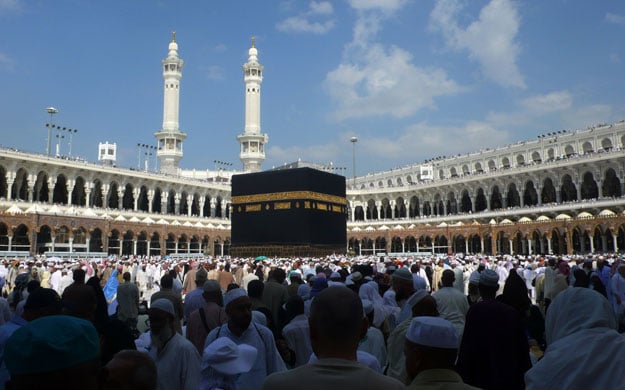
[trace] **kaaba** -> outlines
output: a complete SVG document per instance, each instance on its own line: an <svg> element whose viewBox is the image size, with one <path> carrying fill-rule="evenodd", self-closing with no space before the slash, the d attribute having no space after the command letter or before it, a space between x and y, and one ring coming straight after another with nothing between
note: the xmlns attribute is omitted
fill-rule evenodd
<svg viewBox="0 0 625 390"><path fill-rule="evenodd" d="M345 177L311 168L294 168L232 176L232 187L231 242L230 255L237 257L274 256L323 256L334 253L344 253L346 249L346 222L347 210Z"/></svg>

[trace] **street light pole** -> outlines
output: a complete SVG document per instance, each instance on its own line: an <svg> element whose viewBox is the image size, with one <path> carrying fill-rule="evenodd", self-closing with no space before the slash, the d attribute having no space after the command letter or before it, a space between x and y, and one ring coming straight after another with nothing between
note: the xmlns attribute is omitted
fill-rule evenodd
<svg viewBox="0 0 625 390"><path fill-rule="evenodd" d="M355 136L350 137L350 141L353 145L353 186L355 190L356 184L356 152L355 154L356 148L356 144L358 140L359 139Z"/></svg>
<svg viewBox="0 0 625 390"><path fill-rule="evenodd" d="M48 126L48 132L47 143L46 154L49 158L50 155L51 149L51 135L53 125L52 122L53 115L58 113L57 109L53 107L47 107L46 110L47 113L50 114L50 122Z"/></svg>

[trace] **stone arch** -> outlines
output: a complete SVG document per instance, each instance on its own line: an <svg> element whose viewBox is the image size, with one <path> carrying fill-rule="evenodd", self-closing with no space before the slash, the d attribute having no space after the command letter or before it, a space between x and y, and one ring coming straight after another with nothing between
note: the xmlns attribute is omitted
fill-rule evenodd
<svg viewBox="0 0 625 390"><path fill-rule="evenodd" d="M131 230L127 230L124 234L122 238L123 240L121 244L122 248L121 254L124 255L134 255L134 244L133 242L135 237L135 233Z"/></svg>
<svg viewBox="0 0 625 390"><path fill-rule="evenodd" d="M561 194L561 202L577 201L577 190L574 184L570 175L566 174L562 177Z"/></svg>
<svg viewBox="0 0 625 390"><path fill-rule="evenodd" d="M15 179L12 186L11 193L11 197L12 199L28 201L29 191L28 176L28 172L23 168L19 168L16 174Z"/></svg>
<svg viewBox="0 0 625 390"><path fill-rule="evenodd" d="M85 181L83 177L79 176L75 180L73 189L71 195L71 204L78 206L85 206L86 202Z"/></svg>
<svg viewBox="0 0 625 390"><path fill-rule="evenodd" d="M531 156L533 162L537 164L542 162L542 159L540 154L538 151L534 151Z"/></svg>
<svg viewBox="0 0 625 390"><path fill-rule="evenodd" d="M211 215L211 199L210 195L206 195L204 198L204 200L203 215L206 217L210 217Z"/></svg>
<svg viewBox="0 0 625 390"><path fill-rule="evenodd" d="M142 211L147 212L149 211L149 207L148 190L146 186L142 185L140 189L137 201L137 211Z"/></svg>
<svg viewBox="0 0 625 390"><path fill-rule="evenodd" d="M376 253L379 252L386 252L387 250L387 242L386 238L382 236L378 236L375 240L375 243Z"/></svg>
<svg viewBox="0 0 625 390"><path fill-rule="evenodd" d="M110 183L109 188L107 204L107 207L113 209L118 209L119 207L119 186L117 182L114 181ZM118 252L113 252L116 253Z"/></svg>
<svg viewBox="0 0 625 390"><path fill-rule="evenodd" d="M378 213L377 208L373 199L371 199L367 201L367 220L377 220L378 218Z"/></svg>
<svg viewBox="0 0 625 390"><path fill-rule="evenodd" d="M458 212L458 203L455 197L455 193L451 190L447 195L447 210L448 214L457 214Z"/></svg>
<svg viewBox="0 0 625 390"><path fill-rule="evenodd" d="M555 154L555 149L553 148L549 148L547 151L547 161L554 161L557 157Z"/></svg>
<svg viewBox="0 0 625 390"><path fill-rule="evenodd" d="M428 235L421 235L418 240L418 244L420 248L420 251L432 251L433 253L433 243L431 237Z"/></svg>
<svg viewBox="0 0 625 390"><path fill-rule="evenodd" d="M21 224L14 228L13 231L12 247L14 251L19 251L30 252L30 245L29 228L25 224Z"/></svg>
<svg viewBox="0 0 625 390"><path fill-rule="evenodd" d="M44 171L40 171L37 175L34 188L34 201L37 202L45 202L45 203L49 202L48 173ZM0 198L1 196L1 190L0 192Z"/></svg>
<svg viewBox="0 0 625 390"><path fill-rule="evenodd" d="M135 201L134 192L134 188L132 184L128 183L127 183L124 190L124 194L122 200L122 208L126 210L134 210Z"/></svg>
<svg viewBox="0 0 625 390"><path fill-rule="evenodd" d="M161 245L160 240L160 236L158 232L153 232L150 238L150 255L159 255L161 251L160 247Z"/></svg>
<svg viewBox="0 0 625 390"><path fill-rule="evenodd" d="M468 241L469 253L473 254L482 252L481 243L481 239L479 235L478 234L474 234L469 236Z"/></svg>
<svg viewBox="0 0 625 390"><path fill-rule="evenodd" d="M94 228L92 232L91 230L88 252L104 252L104 247L102 237L103 234L101 229L97 228Z"/></svg>
<svg viewBox="0 0 625 390"><path fill-rule="evenodd" d="M612 150L613 146L612 141L608 138L603 138L601 142L602 149L607 152Z"/></svg>
<svg viewBox="0 0 625 390"><path fill-rule="evenodd" d="M384 198L381 203L381 212L380 219L390 219L391 217L391 211L390 203L388 199L389 198Z"/></svg>
<svg viewBox="0 0 625 390"><path fill-rule="evenodd" d="M402 177L398 177L396 181L398 187L399 186L403 186L403 182L401 178Z"/></svg>
<svg viewBox="0 0 625 390"><path fill-rule="evenodd" d="M469 213L467 212L472 212L472 201L467 190L466 189L462 191L460 206L460 212Z"/></svg>
<svg viewBox="0 0 625 390"><path fill-rule="evenodd" d="M621 183L619 179L616 174L615 170L612 168L608 168L605 172L604 179L602 183L602 197L619 197L622 195L621 188Z"/></svg>
<svg viewBox="0 0 625 390"><path fill-rule="evenodd" d="M522 154L518 154L516 157L516 166L524 166L525 164L525 156Z"/></svg>
<svg viewBox="0 0 625 390"><path fill-rule="evenodd" d="M152 212L155 213L161 213L162 211L162 206L161 208L162 200L162 192L160 188L161 187L155 187L152 202Z"/></svg>
<svg viewBox="0 0 625 390"><path fill-rule="evenodd" d="M405 251L410 253L417 252L417 242L415 237L413 236L409 236L404 239L405 246Z"/></svg>
<svg viewBox="0 0 625 390"><path fill-rule="evenodd" d="M498 185L494 185L492 188L490 202L491 210L497 210L503 208L503 199Z"/></svg>
<svg viewBox="0 0 625 390"><path fill-rule="evenodd" d="M395 210L395 214L396 218L406 218L407 214L406 209L405 202L403 197L398 197L396 200Z"/></svg>
<svg viewBox="0 0 625 390"><path fill-rule="evenodd" d="M169 190L167 201L167 208L166 213L171 215L175 215L176 213L176 192L173 190Z"/></svg>
<svg viewBox="0 0 625 390"><path fill-rule="evenodd" d="M53 198L52 202L55 204L68 204L68 197L67 180L64 174L59 174L56 179L55 186L53 192Z"/></svg>
<svg viewBox="0 0 625 390"><path fill-rule="evenodd" d="M373 241L368 237L364 237L361 241L361 254L370 253L370 255L373 251Z"/></svg>
<svg viewBox="0 0 625 390"><path fill-rule="evenodd" d="M474 169L476 173L482 173L483 171L482 164L480 162L476 162L474 165Z"/></svg>
<svg viewBox="0 0 625 390"><path fill-rule="evenodd" d="M188 215L189 207L188 200L187 202L188 194L185 190L181 194L179 205L179 214L184 216Z"/></svg>
<svg viewBox="0 0 625 390"><path fill-rule="evenodd" d="M452 251L455 253L466 253L466 249L467 243L466 238L461 234L456 234L452 239Z"/></svg>
<svg viewBox="0 0 625 390"><path fill-rule="evenodd" d="M120 238L120 234L119 230L115 229L114 229L109 232L108 246L108 253L110 254L114 254L116 255L120 253L120 244L121 246Z"/></svg>
<svg viewBox="0 0 625 390"><path fill-rule="evenodd" d="M468 175L470 174L470 170L467 164L464 164L462 167L462 174L464 175Z"/></svg>
<svg viewBox="0 0 625 390"><path fill-rule="evenodd" d="M414 218L420 215L419 204L419 200L417 196L413 196L410 198L409 209L409 216L410 218Z"/></svg>
<svg viewBox="0 0 625 390"><path fill-rule="evenodd" d="M433 207L434 208L433 213L436 215L443 215L444 207L441 195L438 193L434 196Z"/></svg>
<svg viewBox="0 0 625 390"><path fill-rule="evenodd" d="M39 227L39 231L37 233L37 237L36 246L35 250L37 254L42 254L51 249L52 237L52 230L49 225L44 225Z"/></svg>
<svg viewBox="0 0 625 390"><path fill-rule="evenodd" d="M432 207L429 201L424 201L423 204L423 216L428 216L432 215Z"/></svg>
<svg viewBox="0 0 625 390"><path fill-rule="evenodd" d="M541 203L544 204L555 203L557 200L556 195L556 191L555 187L551 178L548 177L543 180L543 184L541 192Z"/></svg>
<svg viewBox="0 0 625 390"><path fill-rule="evenodd" d="M359 206L361 205L357 206L356 206L354 210L354 219L357 221L364 221L364 211L363 206Z"/></svg>
<svg viewBox="0 0 625 390"><path fill-rule="evenodd" d="M538 203L538 195L533 182L532 180L528 180L525 184L525 189L523 195L523 202L525 206L536 206Z"/></svg>
<svg viewBox="0 0 625 390"><path fill-rule="evenodd" d="M510 166L510 162L509 158L505 157L503 157L501 161L501 165L503 169L509 169L511 165Z"/></svg>
<svg viewBox="0 0 625 390"><path fill-rule="evenodd" d="M447 253L448 251L448 240L446 236L444 235L437 235L434 241L434 252L437 253Z"/></svg>
<svg viewBox="0 0 625 390"><path fill-rule="evenodd" d="M224 217L223 216L223 200L221 196L218 196L216 200L215 209L215 217L220 218Z"/></svg>
<svg viewBox="0 0 625 390"><path fill-rule="evenodd" d="M148 255L148 235L146 231L141 231L137 236L136 255L138 255L143 256Z"/></svg>
<svg viewBox="0 0 625 390"><path fill-rule="evenodd" d="M475 209L478 213L479 212L486 210L488 205L487 204L486 196L485 195L484 191L480 186L477 191L476 199L475 204Z"/></svg>
<svg viewBox="0 0 625 390"><path fill-rule="evenodd" d="M515 183L510 183L508 186L506 201L507 207L516 207L520 206L520 197Z"/></svg>
<svg viewBox="0 0 625 390"><path fill-rule="evenodd" d="M387 182L387 187L393 187L393 184L392 179L388 179Z"/></svg>
<svg viewBox="0 0 625 390"><path fill-rule="evenodd" d="M582 144L582 148L583 154L589 154L594 152L594 149L591 143L592 142L587 141Z"/></svg>
<svg viewBox="0 0 625 390"><path fill-rule="evenodd" d="M455 167L451 167L450 170L450 175L453 179L453 177L457 177L458 176L457 171Z"/></svg>
<svg viewBox="0 0 625 390"><path fill-rule="evenodd" d="M102 188L102 183L99 179L95 179L93 183L93 188L90 195L91 199L90 198L89 204L94 207L102 208L104 205L104 200Z"/></svg>
<svg viewBox="0 0 625 390"><path fill-rule="evenodd" d="M0 221L0 251L8 251L9 249L9 245L8 247L9 241L9 230L8 226L4 223Z"/></svg>
<svg viewBox="0 0 625 390"><path fill-rule="evenodd" d="M564 155L568 158L573 156L576 154L575 149L571 144L569 144L565 146L564 150L565 154Z"/></svg>
<svg viewBox="0 0 625 390"><path fill-rule="evenodd" d="M199 216L200 214L200 204L199 200L200 196L197 192L195 193L194 193L191 205L191 215L195 216Z"/></svg>
<svg viewBox="0 0 625 390"><path fill-rule="evenodd" d="M583 200L590 199L594 199L598 198L599 193L597 184L592 173L590 172L585 172L582 177L582 181L580 191L581 189L581 199Z"/></svg>
<svg viewBox="0 0 625 390"><path fill-rule="evenodd" d="M0 198L7 198L8 194L8 193L7 172L4 166L0 165Z"/></svg>
<svg viewBox="0 0 625 390"><path fill-rule="evenodd" d="M488 167L489 171L496 171L497 169L497 165L495 161L491 159L491 160L488 161Z"/></svg>
<svg viewBox="0 0 625 390"><path fill-rule="evenodd" d="M397 236L393 236L391 240L390 251L392 253L399 253L403 252L403 247L401 238Z"/></svg>

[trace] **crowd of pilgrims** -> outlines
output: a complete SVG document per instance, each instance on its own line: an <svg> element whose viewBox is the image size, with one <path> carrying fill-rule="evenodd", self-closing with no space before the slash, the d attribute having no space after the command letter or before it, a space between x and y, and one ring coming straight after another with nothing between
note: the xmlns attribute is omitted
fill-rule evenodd
<svg viewBox="0 0 625 390"><path fill-rule="evenodd" d="M467 256L461 255L393 258L366 256L355 257L234 259L227 257L180 260L148 258L49 261L43 258L4 260L0 266L0 389L58 388L63 389L308 389L331 388L360 389L484 389L625 388L625 268L625 261L617 254L574 256Z"/></svg>

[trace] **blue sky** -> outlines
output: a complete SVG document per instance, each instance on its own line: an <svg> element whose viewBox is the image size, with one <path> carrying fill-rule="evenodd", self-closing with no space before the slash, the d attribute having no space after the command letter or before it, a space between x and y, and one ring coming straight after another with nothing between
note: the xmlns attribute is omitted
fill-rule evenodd
<svg viewBox="0 0 625 390"><path fill-rule="evenodd" d="M180 127L187 132L182 168L214 169L213 160L231 162L239 169L237 136L244 127L244 89L241 66L246 60L251 36L256 36L260 62L265 66L262 101L262 130L270 135L264 169L299 159L336 165L352 175L352 136L357 136L357 174L398 167L432 157L479 150L535 137L539 134L565 129L572 130L625 118L625 1L552 0L546 1L478 0L219 1L161 1L0 0L0 105L2 145L44 153L47 135L45 106L58 107L55 123L80 130L74 138L73 152L95 161L98 141L117 142L120 166L137 165L137 143L154 143L153 133L162 126L162 79L160 62L166 55L171 31L176 30L180 56L186 61L181 82Z"/></svg>

